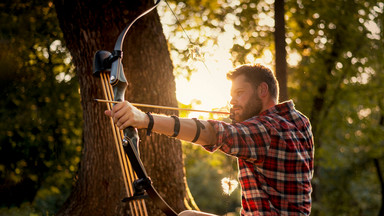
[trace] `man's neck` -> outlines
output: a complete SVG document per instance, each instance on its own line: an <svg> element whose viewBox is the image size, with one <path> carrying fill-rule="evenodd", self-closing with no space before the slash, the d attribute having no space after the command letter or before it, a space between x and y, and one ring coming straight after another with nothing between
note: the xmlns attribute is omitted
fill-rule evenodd
<svg viewBox="0 0 384 216"><path fill-rule="evenodd" d="M265 112L264 111L269 109L275 106L276 104L277 106L277 102L276 101L272 99L269 99L263 102L263 107L261 111L261 112Z"/></svg>

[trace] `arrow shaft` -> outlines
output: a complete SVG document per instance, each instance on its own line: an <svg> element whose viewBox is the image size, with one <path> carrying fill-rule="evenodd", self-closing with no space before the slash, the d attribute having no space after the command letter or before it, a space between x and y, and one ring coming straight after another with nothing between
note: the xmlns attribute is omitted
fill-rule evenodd
<svg viewBox="0 0 384 216"><path fill-rule="evenodd" d="M164 109L173 110L184 111L197 112L210 113L219 114L223 114L227 115L231 113L227 112L221 111L211 111L194 109L184 108L173 107L156 105L145 104L137 103L130 103L134 106L138 107L153 108ZM107 100L99 99L94 99L98 102L107 103L122 103L120 102Z"/></svg>

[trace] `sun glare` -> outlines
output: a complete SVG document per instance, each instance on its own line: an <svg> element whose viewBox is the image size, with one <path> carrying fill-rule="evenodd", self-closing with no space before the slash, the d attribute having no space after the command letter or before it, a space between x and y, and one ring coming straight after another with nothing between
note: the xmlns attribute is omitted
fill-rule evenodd
<svg viewBox="0 0 384 216"><path fill-rule="evenodd" d="M233 37L236 32L231 24L225 27L226 32L219 35L218 38L218 42L219 46L214 45L207 47L201 47L201 54L204 58L191 59L187 62L182 62L177 57L177 53L171 52L172 59L175 65L192 64L196 69L189 78L189 80L182 76L176 77L176 92L177 100L184 104L193 104L193 108L196 109L213 110L228 106L230 99L230 92L231 82L226 77L226 73L234 68L231 59L229 51L233 44ZM169 33L171 30L169 26L176 25L174 16L165 8L160 7L159 10L161 21L163 24L164 34L170 39ZM187 47L186 44L190 42L185 39L185 35L176 39L173 38L170 42L176 47ZM204 114L198 113L190 113L190 117L206 116ZM190 31L188 33L190 38L199 38ZM206 35L212 34L216 34L216 32L205 32Z"/></svg>
<svg viewBox="0 0 384 216"><path fill-rule="evenodd" d="M199 55L205 56L199 59L191 59L186 62L182 62L178 57L178 52L171 52L171 57L175 66L180 65L191 64L196 69L189 78L189 80L182 76L176 76L176 95L179 102L185 104L193 104L193 109L213 110L228 107L230 99L230 92L231 82L226 78L226 74L234 68L230 51L234 43L234 39L239 33L233 26L237 18L232 16L226 16L225 32L220 33L211 31L207 28L203 30L205 35L217 35L217 45L213 45L213 42L207 41L208 46L198 48ZM175 38L170 36L173 26L177 24L173 14L163 6L159 6L158 10L163 24L164 33L170 42L175 47L188 49L189 42L187 38L199 38L199 32L188 31L188 37L184 35L178 34L180 37ZM262 63L269 67L273 64L273 55L271 51L265 50L262 57L257 59L252 55L246 56L246 63ZM200 117L209 116L200 113L190 113L188 117ZM270 25L274 23L265 16L265 25ZM195 46L193 49L197 49Z"/></svg>
<svg viewBox="0 0 384 216"><path fill-rule="evenodd" d="M232 69L232 64L229 60L227 61L214 61L206 60L205 63L209 71L207 70L202 62L198 62L198 71L192 74L189 81L183 77L176 77L177 98L181 103L186 104L190 104L194 101L200 101L200 103L194 105L194 108L201 109L205 109L209 110L216 109L227 106L230 99L230 88L231 84L229 80L226 79L226 73Z"/></svg>

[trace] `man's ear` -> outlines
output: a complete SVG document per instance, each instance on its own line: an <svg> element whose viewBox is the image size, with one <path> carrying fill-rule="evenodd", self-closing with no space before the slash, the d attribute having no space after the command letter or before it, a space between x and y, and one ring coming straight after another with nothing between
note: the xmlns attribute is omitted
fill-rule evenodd
<svg viewBox="0 0 384 216"><path fill-rule="evenodd" d="M263 82L259 85L258 89L258 93L260 98L264 98L268 96L269 95L269 91L267 83Z"/></svg>

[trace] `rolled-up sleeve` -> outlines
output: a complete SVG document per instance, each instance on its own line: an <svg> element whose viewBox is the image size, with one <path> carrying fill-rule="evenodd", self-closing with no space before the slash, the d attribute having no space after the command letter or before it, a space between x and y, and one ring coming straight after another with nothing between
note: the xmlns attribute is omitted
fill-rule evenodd
<svg viewBox="0 0 384 216"><path fill-rule="evenodd" d="M208 121L213 127L216 132L216 144L209 146L203 146L206 150L211 152L219 150L225 153L245 160L253 163L258 162L262 162L267 154L270 146L271 140L269 135L268 130L265 126L258 121L254 119L249 120L241 123L229 124L221 121L209 120Z"/></svg>

